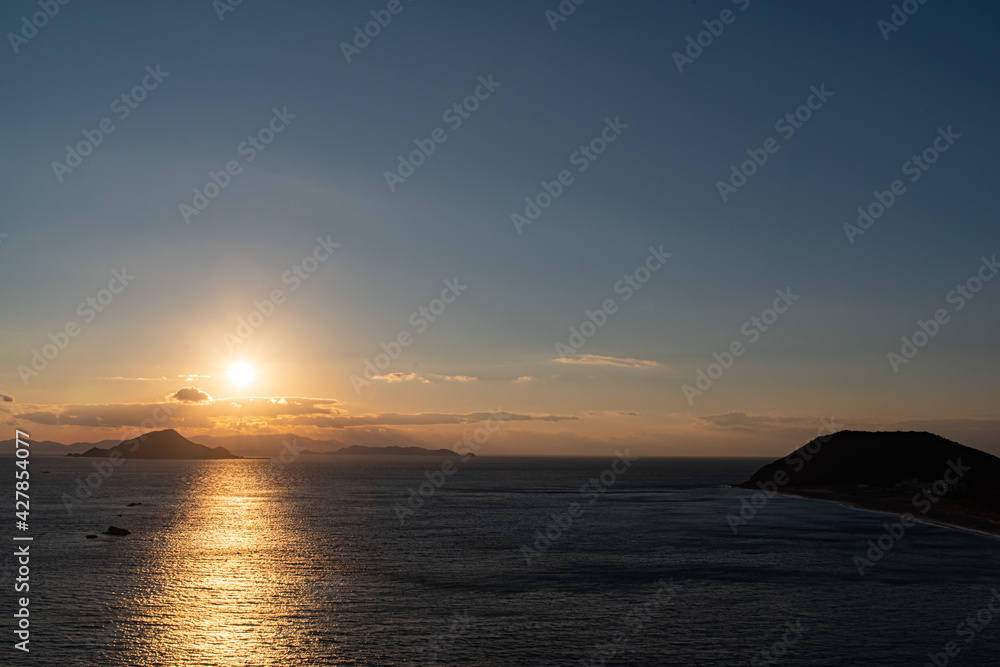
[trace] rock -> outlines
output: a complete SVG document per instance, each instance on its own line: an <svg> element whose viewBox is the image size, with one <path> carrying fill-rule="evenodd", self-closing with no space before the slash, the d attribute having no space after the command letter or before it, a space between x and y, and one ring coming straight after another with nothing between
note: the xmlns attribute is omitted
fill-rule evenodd
<svg viewBox="0 0 1000 667"><path fill-rule="evenodd" d="M129 530L113 526L110 526L107 531L107 534L118 536L123 536L131 534Z"/></svg>
<svg viewBox="0 0 1000 667"><path fill-rule="evenodd" d="M93 534L88 534L87 536L86 534L86 539L97 539L97 535Z"/></svg>

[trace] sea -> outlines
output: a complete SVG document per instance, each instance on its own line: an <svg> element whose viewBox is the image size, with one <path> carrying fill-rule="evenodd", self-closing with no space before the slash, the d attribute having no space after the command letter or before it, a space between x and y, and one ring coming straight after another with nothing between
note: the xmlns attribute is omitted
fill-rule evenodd
<svg viewBox="0 0 1000 667"><path fill-rule="evenodd" d="M280 665L584 665L996 666L1000 660L1000 538L928 523L903 526L895 515L727 486L745 480L768 459L637 458L622 454L595 458L477 457L473 459L305 457L286 463L264 460L194 461L123 460L117 465L84 458L32 457L28 530L15 527L13 457L0 461L10 488L1 568L2 665L198 665L222 667ZM21 597L28 598L29 653L15 648ZM29 546L28 591L14 592L21 575L14 551ZM127 537L104 534L111 525L132 531Z"/></svg>

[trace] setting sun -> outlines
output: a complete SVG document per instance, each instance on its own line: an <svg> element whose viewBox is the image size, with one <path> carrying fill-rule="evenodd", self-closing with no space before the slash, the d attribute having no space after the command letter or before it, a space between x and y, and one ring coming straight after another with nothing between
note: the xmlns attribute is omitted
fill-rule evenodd
<svg viewBox="0 0 1000 667"><path fill-rule="evenodd" d="M242 362L229 369L226 373L234 384L241 386L245 386L251 383L256 377L256 371L251 365L245 362Z"/></svg>

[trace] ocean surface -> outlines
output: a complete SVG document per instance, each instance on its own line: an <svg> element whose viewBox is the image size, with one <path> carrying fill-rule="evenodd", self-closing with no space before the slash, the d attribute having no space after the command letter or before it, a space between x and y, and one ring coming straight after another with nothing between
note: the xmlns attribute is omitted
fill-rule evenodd
<svg viewBox="0 0 1000 667"><path fill-rule="evenodd" d="M726 515L736 516L751 492L724 486L745 479L767 459L646 459L616 463L611 458L476 458L441 473L441 461L420 459L302 459L278 468L267 461L125 461L108 476L93 477L94 459L32 458L30 530L15 531L11 502L0 572L4 643L0 665L47 665L673 665L916 666L931 664L929 653L963 667L1000 664L1000 617L987 609L995 588L1000 589L1000 542L997 538L924 524L909 527L897 538L884 536L896 517L823 502L776 496L761 504L734 532ZM14 593L13 533L31 536L30 593ZM13 649L15 597L30 597L30 654ZM861 575L854 560L880 539L891 547ZM103 535L111 524L129 529L127 538ZM13 480L13 458L0 461L6 479Z"/></svg>

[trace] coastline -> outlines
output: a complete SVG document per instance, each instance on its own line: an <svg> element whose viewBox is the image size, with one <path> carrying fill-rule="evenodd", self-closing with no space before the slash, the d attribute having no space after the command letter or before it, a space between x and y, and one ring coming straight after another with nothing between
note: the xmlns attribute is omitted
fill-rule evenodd
<svg viewBox="0 0 1000 667"><path fill-rule="evenodd" d="M956 529L993 537L1000 537L1000 511L973 502L942 498L927 513L922 513L907 496L899 495L867 494L843 491L832 488L807 488L777 492L781 495L803 499L832 502L862 510L897 515L909 514L919 522L947 528Z"/></svg>

